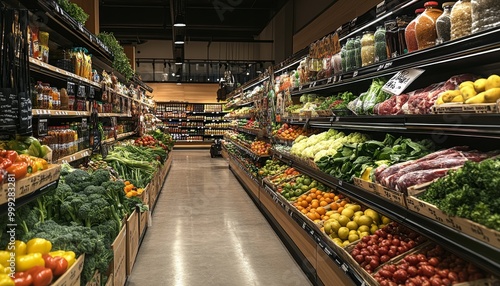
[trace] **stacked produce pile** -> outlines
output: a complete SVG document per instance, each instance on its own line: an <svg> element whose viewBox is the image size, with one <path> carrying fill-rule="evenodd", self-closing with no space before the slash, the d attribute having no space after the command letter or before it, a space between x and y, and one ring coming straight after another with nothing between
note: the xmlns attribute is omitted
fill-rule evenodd
<svg viewBox="0 0 500 286"><path fill-rule="evenodd" d="M123 181L112 181L108 169L99 169L91 173L78 169L73 169L67 164L62 166L60 182L55 190L40 197L33 202L19 207L16 211L16 238L22 241L28 241L34 238L42 238L50 241L54 250L72 251L78 256L85 253L85 259L82 275L83 285L90 280L96 269L105 274L113 257L111 245L122 227L122 220L127 217L139 206L144 210L144 206L139 198L127 198L124 191L125 185ZM0 245L7 245L8 237L5 235L1 237ZM1 230L5 229L7 221L2 221Z"/></svg>
<svg viewBox="0 0 500 286"><path fill-rule="evenodd" d="M402 192L406 192L409 187L430 182L436 179L444 176L451 170L459 168L469 161L479 162L492 156L494 153L481 153L477 151L465 151L469 148L462 146L439 151L427 155L417 160L410 160L390 166L384 165L379 166L375 171L374 176L376 181L385 187Z"/></svg>
<svg viewBox="0 0 500 286"><path fill-rule="evenodd" d="M287 173L288 167L279 161L272 159L268 159L270 160L266 160L265 165L259 169L258 174L260 178L273 177L276 175L283 173Z"/></svg>
<svg viewBox="0 0 500 286"><path fill-rule="evenodd" d="M487 78L480 78L474 81L469 80L461 83L458 87L458 89L450 89L439 94L439 98L437 100L436 105L453 102L454 103L476 104L485 103L495 103L500 97L500 76L494 74Z"/></svg>
<svg viewBox="0 0 500 286"><path fill-rule="evenodd" d="M355 99L354 95L351 92L347 91L346 92L340 93L339 94L328 97L318 106L317 111L331 111L333 110L338 111L343 110L347 110L347 106L349 102L353 101ZM331 116L331 112L324 113Z"/></svg>
<svg viewBox="0 0 500 286"><path fill-rule="evenodd" d="M280 184L277 188L277 192L279 193L289 201L295 201L303 194L313 189L321 191L325 191L325 186L313 179L306 175L302 174L298 176L295 176L290 180L284 182Z"/></svg>
<svg viewBox="0 0 500 286"><path fill-rule="evenodd" d="M388 99L390 95L382 90L382 87L385 85L386 81L385 79L373 79L372 83L367 91L363 93L357 98L353 101L349 102L348 107L351 111L358 115L367 114L374 114L374 107L379 103L383 102Z"/></svg>
<svg viewBox="0 0 500 286"><path fill-rule="evenodd" d="M286 123L284 123L280 128L274 131L273 130L273 135L282 140L294 140L301 135L305 135L307 134L301 126L297 125L290 125Z"/></svg>
<svg viewBox="0 0 500 286"><path fill-rule="evenodd" d="M15 179L18 180L31 175L48 168L48 162L43 157L47 158L51 150L45 145L41 145L37 139L33 137L28 137L26 138L22 138L0 143L0 182L5 182L9 174L14 176Z"/></svg>
<svg viewBox="0 0 500 286"><path fill-rule="evenodd" d="M391 165L395 163L421 157L427 154L433 148L431 142L424 140L419 142L415 142L410 139L401 137L396 138L388 133L384 141L368 140L358 140L358 143L351 143L348 141L339 145L335 151L321 157L316 163L319 169L326 173L343 180L348 181L352 181L354 177L361 177L366 180L370 180L370 176L375 167L382 165Z"/></svg>
<svg viewBox="0 0 500 286"><path fill-rule="evenodd" d="M252 152L259 156L265 156L270 155L271 144L263 141L257 140L253 142L252 141L250 148Z"/></svg>
<svg viewBox="0 0 500 286"><path fill-rule="evenodd" d="M500 158L485 160L481 162L467 161L462 168L457 170L448 172L448 176L440 179L431 184L420 198L421 199L435 205L444 212L450 215L466 218L481 224L489 228L500 231Z"/></svg>
<svg viewBox="0 0 500 286"><path fill-rule="evenodd" d="M417 233L409 229L394 222L392 222L387 225L376 230L371 235L363 236L361 239L350 252L350 254L354 259L363 269L369 273L373 272L382 264L387 262L391 259L408 251L425 242L425 238Z"/></svg>
<svg viewBox="0 0 500 286"><path fill-rule="evenodd" d="M445 250L439 245L432 244L416 252L407 255L399 261L394 263L386 264L373 275L376 281L383 285L450 285L463 282L473 281L487 277L487 274L470 262L468 262Z"/></svg>

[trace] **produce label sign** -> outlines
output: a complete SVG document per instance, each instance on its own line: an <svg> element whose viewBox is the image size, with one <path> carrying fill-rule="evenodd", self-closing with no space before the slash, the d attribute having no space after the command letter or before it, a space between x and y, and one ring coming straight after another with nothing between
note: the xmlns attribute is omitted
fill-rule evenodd
<svg viewBox="0 0 500 286"><path fill-rule="evenodd" d="M382 90L390 94L399 95L404 92L405 89L425 71L421 69L408 69L406 70L402 70L397 73L383 86Z"/></svg>

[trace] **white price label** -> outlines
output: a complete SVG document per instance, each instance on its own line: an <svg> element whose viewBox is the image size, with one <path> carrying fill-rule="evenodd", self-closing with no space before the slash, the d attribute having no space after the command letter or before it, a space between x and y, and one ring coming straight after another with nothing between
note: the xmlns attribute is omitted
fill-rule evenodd
<svg viewBox="0 0 500 286"><path fill-rule="evenodd" d="M358 70L357 70L353 72L353 78L358 76Z"/></svg>
<svg viewBox="0 0 500 286"><path fill-rule="evenodd" d="M397 73L383 86L382 90L389 93L396 95L400 95L410 84L422 74L426 70L420 69L409 69L403 70Z"/></svg>

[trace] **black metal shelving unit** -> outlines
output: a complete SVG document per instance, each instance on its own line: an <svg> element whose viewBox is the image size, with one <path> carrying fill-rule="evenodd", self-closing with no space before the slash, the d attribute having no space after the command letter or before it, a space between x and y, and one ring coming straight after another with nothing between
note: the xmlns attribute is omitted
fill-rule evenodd
<svg viewBox="0 0 500 286"><path fill-rule="evenodd" d="M316 170L305 164L296 160L290 155L278 151L274 151L274 157L305 174L357 201L366 205L398 222L415 230L440 244L446 248L467 260L473 262L483 268L493 273L497 273L500 268L500 249L494 247L481 241L461 233L447 226L416 213L415 213L400 205L392 203L385 199L347 182L338 179L320 171Z"/></svg>

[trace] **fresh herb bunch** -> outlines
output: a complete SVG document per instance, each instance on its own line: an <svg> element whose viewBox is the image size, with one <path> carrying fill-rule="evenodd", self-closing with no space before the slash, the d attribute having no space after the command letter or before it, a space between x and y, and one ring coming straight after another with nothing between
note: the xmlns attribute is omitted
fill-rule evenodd
<svg viewBox="0 0 500 286"><path fill-rule="evenodd" d="M113 64L113 68L125 77L127 80L133 77L134 73L128 58L125 53L123 48L113 34L105 32L101 32L97 37L110 49L114 57Z"/></svg>
<svg viewBox="0 0 500 286"><path fill-rule="evenodd" d="M75 20L83 25L84 25L87 20L89 16L83 9L76 4L72 3L68 0L57 0L58 3L64 11L70 15Z"/></svg>

